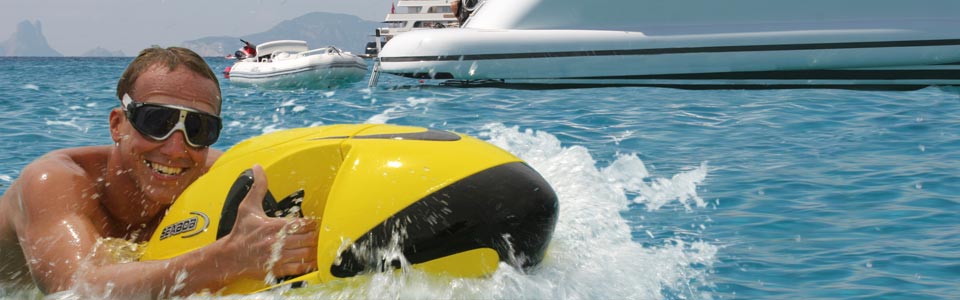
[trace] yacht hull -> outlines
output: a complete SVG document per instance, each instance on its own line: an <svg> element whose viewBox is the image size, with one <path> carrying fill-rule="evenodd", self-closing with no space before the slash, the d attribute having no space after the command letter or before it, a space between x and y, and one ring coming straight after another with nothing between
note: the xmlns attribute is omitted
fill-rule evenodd
<svg viewBox="0 0 960 300"><path fill-rule="evenodd" d="M461 28L408 33L395 37L380 53L381 72L416 78L447 79L464 81L493 80L498 84L559 85L629 85L692 88L785 88L808 87L886 89L911 89L934 85L960 85L960 35L908 29L828 29L696 34L648 35L640 32L601 30L481 29Z"/></svg>

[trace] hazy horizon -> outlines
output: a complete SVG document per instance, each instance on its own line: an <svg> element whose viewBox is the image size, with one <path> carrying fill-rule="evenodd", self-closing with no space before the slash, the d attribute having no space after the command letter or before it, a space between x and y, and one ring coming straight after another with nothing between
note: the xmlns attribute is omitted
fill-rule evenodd
<svg viewBox="0 0 960 300"><path fill-rule="evenodd" d="M24 21L39 21L42 26L42 31L51 47L66 56L77 56L98 47L113 51L121 50L126 55L133 55L143 48L152 45L170 46L179 44L184 41L210 36L240 36L264 31L281 22L313 12L321 12L351 14L368 21L382 21L395 0L366 0L330 1L286 0L273 1L263 0L236 0L225 2L177 0L84 0L63 1L48 0L0 0L0 42L7 40L16 30L18 24Z"/></svg>

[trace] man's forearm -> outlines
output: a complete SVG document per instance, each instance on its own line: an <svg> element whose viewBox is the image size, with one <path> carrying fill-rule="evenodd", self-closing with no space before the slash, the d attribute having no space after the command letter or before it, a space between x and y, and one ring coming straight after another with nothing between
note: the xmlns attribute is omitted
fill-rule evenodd
<svg viewBox="0 0 960 300"><path fill-rule="evenodd" d="M110 298L165 298L175 296L185 296L206 290L216 292L228 283L228 279L242 275L218 263L217 247L210 245L187 254L178 256L168 260L150 261L142 261L129 263L92 266L85 272L81 270L76 279L76 285L80 294L87 296L106 296Z"/></svg>

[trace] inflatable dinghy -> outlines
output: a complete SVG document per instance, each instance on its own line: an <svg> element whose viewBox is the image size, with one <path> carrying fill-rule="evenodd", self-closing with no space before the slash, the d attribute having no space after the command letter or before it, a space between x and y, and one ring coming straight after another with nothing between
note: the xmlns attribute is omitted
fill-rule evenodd
<svg viewBox="0 0 960 300"><path fill-rule="evenodd" d="M295 40L280 40L261 44L256 47L256 55L238 61L224 71L224 76L234 83L245 85L253 85L265 88L294 89L305 88L328 88L361 80L367 74L367 66L365 61L358 56L331 46L309 50L305 41Z"/></svg>
<svg viewBox="0 0 960 300"><path fill-rule="evenodd" d="M364 124L303 128L274 132L240 142L221 156L208 173L197 180L172 205L146 247L142 260L160 260L186 254L229 234L235 220L237 208L253 180L248 170L254 164L262 165L268 179L268 193L263 205L269 216L282 217L290 213L318 220L318 271L269 283L254 279L232 282L222 293L249 293L284 285L320 284L373 272L391 271L402 266L399 260L382 254L399 248L406 263L413 268L444 276L471 277L489 275L503 262L518 268L531 268L542 261L557 220L558 206L556 194L542 176L515 156L495 146L465 135L416 127Z"/></svg>

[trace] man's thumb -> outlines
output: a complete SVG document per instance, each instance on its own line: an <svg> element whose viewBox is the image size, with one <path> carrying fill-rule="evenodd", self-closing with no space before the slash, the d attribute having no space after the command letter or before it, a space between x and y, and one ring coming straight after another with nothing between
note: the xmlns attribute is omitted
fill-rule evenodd
<svg viewBox="0 0 960 300"><path fill-rule="evenodd" d="M265 173L261 165L255 164L252 168L244 171L235 181L228 192L224 207L221 213L221 218L218 227L217 240L229 234L232 230L239 215L247 215L252 214L258 216L267 217L261 205L267 193L267 185Z"/></svg>
<svg viewBox="0 0 960 300"><path fill-rule="evenodd" d="M258 215L266 216L262 207L262 203L268 191L266 174L261 165L256 164L249 170L252 171L253 179L250 189L240 206L245 208L244 210L249 209L249 213L255 213Z"/></svg>

